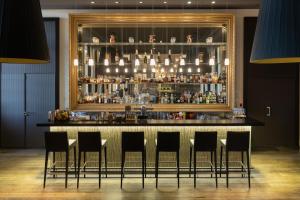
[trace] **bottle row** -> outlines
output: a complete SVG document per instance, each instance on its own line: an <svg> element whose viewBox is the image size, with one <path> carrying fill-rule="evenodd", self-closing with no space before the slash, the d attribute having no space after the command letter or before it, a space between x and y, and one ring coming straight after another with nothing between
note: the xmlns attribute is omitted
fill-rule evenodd
<svg viewBox="0 0 300 200"><path fill-rule="evenodd" d="M202 91L194 92L187 90L180 94L174 93L161 93L157 96L148 93L144 93L133 95L129 95L120 90L120 91L111 94L105 93L107 94L100 94L86 95L82 97L79 97L78 103L83 104L93 103L100 104L226 104L227 101L226 96L226 90L222 90L218 95L216 92L212 91L200 92Z"/></svg>
<svg viewBox="0 0 300 200"><path fill-rule="evenodd" d="M150 78L147 73L135 73L132 78L131 76L130 78L124 75L114 76L101 75L97 75L97 78L90 77L88 76L84 76L80 77L78 83L81 84L104 84L115 83L122 84L120 83L126 84L130 83L134 84L141 83L169 83L178 84L183 83L216 84L226 84L226 74L227 73L223 72L218 75L215 71L214 73L196 74L184 75L186 74L160 74L156 75L155 72L150 74Z"/></svg>

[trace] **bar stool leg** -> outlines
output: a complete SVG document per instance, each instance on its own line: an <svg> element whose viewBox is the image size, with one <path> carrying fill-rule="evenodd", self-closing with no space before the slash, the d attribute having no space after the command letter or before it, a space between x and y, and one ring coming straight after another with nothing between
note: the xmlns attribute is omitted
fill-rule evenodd
<svg viewBox="0 0 300 200"><path fill-rule="evenodd" d="M242 177L244 177L243 171L244 173L244 166L243 168L244 162L244 153L242 150L241 154L241 158L242 166L241 167Z"/></svg>
<svg viewBox="0 0 300 200"><path fill-rule="evenodd" d="M56 162L55 152L53 152L53 162L52 160L53 169L54 175L53 173L53 178L57 177L56 176L55 172L56 170L55 162Z"/></svg>
<svg viewBox="0 0 300 200"><path fill-rule="evenodd" d="M146 152L147 154L146 149L145 147L144 152L144 167L145 165L144 172L144 176L146 179L147 175L147 156Z"/></svg>
<svg viewBox="0 0 300 200"><path fill-rule="evenodd" d="M196 160L196 153L197 153L194 149L194 163L193 161L194 167L194 188L196 188L196 177L197 173L196 166L197 161Z"/></svg>
<svg viewBox="0 0 300 200"><path fill-rule="evenodd" d="M180 184L180 182L179 184L180 178L180 162L179 164L180 158L179 151L176 152L177 162L177 175L178 189Z"/></svg>
<svg viewBox="0 0 300 200"><path fill-rule="evenodd" d="M228 163L229 159L229 154L227 149L226 152L226 185L228 189L229 182L228 184L229 178L229 161Z"/></svg>
<svg viewBox="0 0 300 200"><path fill-rule="evenodd" d="M155 167L155 171L156 185L156 189L158 186L158 172L159 162L158 164L159 160L159 154L158 150L156 150L156 154Z"/></svg>
<svg viewBox="0 0 300 200"><path fill-rule="evenodd" d="M121 161L121 186L120 186L122 190L123 181L124 173L124 164L125 156L125 152L122 152Z"/></svg>
<svg viewBox="0 0 300 200"><path fill-rule="evenodd" d="M102 151L100 150L98 154L100 155L98 155L99 157L99 164L98 169L99 167L98 172L99 178L98 176L99 180L99 189L101 186L101 174L102 160Z"/></svg>
<svg viewBox="0 0 300 200"><path fill-rule="evenodd" d="M215 149L214 154L214 162L215 174L216 188L218 187L218 180L217 165L217 153Z"/></svg>
<svg viewBox="0 0 300 200"><path fill-rule="evenodd" d="M86 169L86 152L84 152L84 157L83 161L84 167L83 169L84 173L84 178L86 178L86 173L85 175Z"/></svg>
<svg viewBox="0 0 300 200"><path fill-rule="evenodd" d="M78 166L77 170L78 168L77 175L77 188L79 188L79 184L80 172L81 156L81 152L79 151L78 165Z"/></svg>
<svg viewBox="0 0 300 200"><path fill-rule="evenodd" d="M145 177L144 178L145 174L145 161L144 163L145 157L145 153L143 150L142 155L142 186L144 189L144 179Z"/></svg>
<svg viewBox="0 0 300 200"><path fill-rule="evenodd" d="M248 183L249 189L251 186L251 182L250 181L251 177L250 166L249 151L247 151L247 161L248 175Z"/></svg>
<svg viewBox="0 0 300 200"><path fill-rule="evenodd" d="M106 179L108 175L107 174L107 146L105 146L104 151L105 156L104 154L105 158L105 165Z"/></svg>
<svg viewBox="0 0 300 200"><path fill-rule="evenodd" d="M76 179L77 175L77 171L76 166L77 168L76 162L77 158L76 160L76 147L73 148L74 154L74 162L75 176Z"/></svg>
<svg viewBox="0 0 300 200"><path fill-rule="evenodd" d="M189 162L189 177L191 177L191 170L192 156L192 147L190 144L190 155L189 159L190 157Z"/></svg>
<svg viewBox="0 0 300 200"><path fill-rule="evenodd" d="M213 165L212 167L213 161L213 153L211 150L210 155L211 169L211 179L213 176L212 172L213 174Z"/></svg>
<svg viewBox="0 0 300 200"><path fill-rule="evenodd" d="M222 162L223 152L223 148L221 145L220 151L221 149L220 156L220 171L219 172L221 178L222 175Z"/></svg>
<svg viewBox="0 0 300 200"><path fill-rule="evenodd" d="M67 188L68 178L68 167L69 157L69 153L70 152L66 151L66 159L65 174L65 188Z"/></svg>
<svg viewBox="0 0 300 200"><path fill-rule="evenodd" d="M45 188L46 182L46 178L48 163L48 156L49 152L47 150L45 156L45 160L44 175L44 179L43 188Z"/></svg>

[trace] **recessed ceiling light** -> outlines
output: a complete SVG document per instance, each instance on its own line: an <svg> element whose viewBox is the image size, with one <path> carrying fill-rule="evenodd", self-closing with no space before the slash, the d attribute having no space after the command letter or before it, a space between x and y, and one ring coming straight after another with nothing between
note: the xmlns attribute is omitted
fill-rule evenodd
<svg viewBox="0 0 300 200"><path fill-rule="evenodd" d="M119 4L120 2L119 1L115 1L115 4Z"/></svg>
<svg viewBox="0 0 300 200"><path fill-rule="evenodd" d="M140 0L139 4L143 4L142 0L141 2Z"/></svg>
<svg viewBox="0 0 300 200"><path fill-rule="evenodd" d="M190 1L188 1L187 4L192 4L192 2Z"/></svg>
<svg viewBox="0 0 300 200"><path fill-rule="evenodd" d="M89 3L94 4L95 4L95 1L92 1Z"/></svg>
<svg viewBox="0 0 300 200"><path fill-rule="evenodd" d="M212 0L211 4L215 4L217 2L213 1Z"/></svg>
<svg viewBox="0 0 300 200"><path fill-rule="evenodd" d="M165 4L167 4L167 1L162 2Z"/></svg>

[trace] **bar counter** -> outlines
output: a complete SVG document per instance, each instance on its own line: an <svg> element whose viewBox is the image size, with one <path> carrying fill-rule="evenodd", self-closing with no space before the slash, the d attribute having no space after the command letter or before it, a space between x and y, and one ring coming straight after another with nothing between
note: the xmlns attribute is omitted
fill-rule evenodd
<svg viewBox="0 0 300 200"><path fill-rule="evenodd" d="M80 131L100 131L103 139L107 139L107 153L108 167L120 167L121 151L121 135L122 131L143 131L147 140L147 167L154 167L155 153L155 140L158 131L176 131L180 132L180 163L181 167L188 167L190 146L190 139L193 138L196 131L214 131L218 132L218 139L225 139L227 131L249 131L251 135L251 126L263 126L263 123L251 118L246 118L244 119L231 119L209 120L148 120L122 123L102 121L79 121L57 122L46 122L37 124L37 126L49 127L50 131L64 131L68 132L69 138L77 138L77 133ZM166 161L174 161L175 156L171 153L167 153L161 155L162 160ZM140 161L140 154L133 153L127 156L132 161ZM167 167L176 166L172 162L164 163L161 165ZM91 160L96 160L97 156L92 154L87 157ZM134 162L129 164L129 166L138 166ZM230 156L233 159L240 155ZM198 155L200 156L204 156L208 158L208 155ZM218 143L218 149L220 146L219 141ZM218 154L218 161L220 156Z"/></svg>
<svg viewBox="0 0 300 200"><path fill-rule="evenodd" d="M37 124L37 126L45 126L54 127L59 126L57 127L64 126L263 126L264 124L254 119L248 118L244 118L246 119L230 119L208 120L152 120L125 122L121 122L95 121L74 121L58 122L60 121L41 123Z"/></svg>

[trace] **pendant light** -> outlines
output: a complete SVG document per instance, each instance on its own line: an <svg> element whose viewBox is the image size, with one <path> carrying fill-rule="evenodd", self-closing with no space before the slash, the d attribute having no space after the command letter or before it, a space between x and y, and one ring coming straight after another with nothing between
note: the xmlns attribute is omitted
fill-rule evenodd
<svg viewBox="0 0 300 200"><path fill-rule="evenodd" d="M215 59L216 58L212 57L209 59L209 64L210 66L214 66L215 64Z"/></svg>
<svg viewBox="0 0 300 200"><path fill-rule="evenodd" d="M139 67L140 66L140 62L138 54L138 50L136 48L135 59L135 67Z"/></svg>
<svg viewBox="0 0 300 200"><path fill-rule="evenodd" d="M150 62L150 66L155 66L156 64L156 62L154 58L153 51L151 48Z"/></svg>
<svg viewBox="0 0 300 200"><path fill-rule="evenodd" d="M88 65L90 66L94 66L95 64L95 63L94 59L90 58L89 60L88 58Z"/></svg>
<svg viewBox="0 0 300 200"><path fill-rule="evenodd" d="M79 65L79 61L76 57L76 60L75 58L73 62L74 66L78 67Z"/></svg>
<svg viewBox="0 0 300 200"><path fill-rule="evenodd" d="M263 64L264 63L295 63L300 62L300 2L299 0L262 0L257 23L250 62L253 63Z"/></svg>
<svg viewBox="0 0 300 200"><path fill-rule="evenodd" d="M34 64L40 64L49 63L50 59L49 56L49 52L42 14L39 0L28 0L24 1L16 0L1 0L0 3L0 63Z"/></svg>
<svg viewBox="0 0 300 200"><path fill-rule="evenodd" d="M119 62L119 66L124 66L125 64L124 59L122 57Z"/></svg>
<svg viewBox="0 0 300 200"><path fill-rule="evenodd" d="M224 63L225 66L229 66L230 63L229 58L225 58Z"/></svg>
<svg viewBox="0 0 300 200"><path fill-rule="evenodd" d="M180 58L180 66L185 66L185 60L182 55Z"/></svg>

